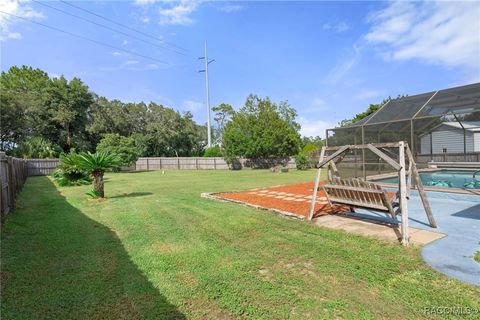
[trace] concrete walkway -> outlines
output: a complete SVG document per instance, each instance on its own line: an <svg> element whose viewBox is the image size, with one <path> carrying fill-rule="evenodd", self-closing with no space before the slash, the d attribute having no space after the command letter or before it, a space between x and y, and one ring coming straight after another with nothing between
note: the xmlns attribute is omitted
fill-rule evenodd
<svg viewBox="0 0 480 320"><path fill-rule="evenodd" d="M433 212L438 225L437 229L431 228L428 224L428 220L424 212L421 201L416 192L412 192L411 198L408 202L410 227L423 230L443 233L448 235L436 241L426 244L422 251L422 258L435 269L447 275L472 284L480 285L480 264L473 259L474 253L480 249L480 196L472 195L462 195L445 192L426 192ZM358 217L374 217L379 221L390 223L395 222L384 215L363 210L358 210L353 214L349 214ZM411 242L415 243L415 234L413 233Z"/></svg>
<svg viewBox="0 0 480 320"><path fill-rule="evenodd" d="M329 215L316 218L313 221L316 225L332 229L339 229L350 233L377 238L392 242L398 243L401 238L401 232L399 226L395 227L389 224L379 222L372 222L372 220L362 219L351 216L335 215ZM446 236L445 234L433 231L424 230L417 228L409 227L410 239L410 243L419 246L423 246Z"/></svg>

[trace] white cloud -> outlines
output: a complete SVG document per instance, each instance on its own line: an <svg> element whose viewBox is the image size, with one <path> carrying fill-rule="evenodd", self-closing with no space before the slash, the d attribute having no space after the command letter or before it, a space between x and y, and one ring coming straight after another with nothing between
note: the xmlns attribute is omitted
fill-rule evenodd
<svg viewBox="0 0 480 320"><path fill-rule="evenodd" d="M223 12L230 13L241 11L243 8L243 6L238 4L225 4L225 5L218 7L218 10Z"/></svg>
<svg viewBox="0 0 480 320"><path fill-rule="evenodd" d="M335 32L340 33L348 31L350 28L350 27L346 22L342 21L338 23L331 25L333 24L326 23L322 25L322 29L326 31L331 30Z"/></svg>
<svg viewBox="0 0 480 320"><path fill-rule="evenodd" d="M144 6L150 5L156 3L154 2L158 2L158 0L135 0L134 3L135 5Z"/></svg>
<svg viewBox="0 0 480 320"><path fill-rule="evenodd" d="M9 14L0 13L0 42L9 39L21 39L22 37L20 33L11 31L11 27L22 20L10 15L13 15L28 19L37 20L44 18L41 12L36 11L26 4L26 1L16 0L0 0L0 10Z"/></svg>
<svg viewBox="0 0 480 320"><path fill-rule="evenodd" d="M19 40L23 37L22 36L19 32L7 32L5 35L0 37L0 40L12 39Z"/></svg>
<svg viewBox="0 0 480 320"><path fill-rule="evenodd" d="M189 111L194 112L203 108L204 104L201 102L193 100L185 100L182 104L182 105L185 109Z"/></svg>
<svg viewBox="0 0 480 320"><path fill-rule="evenodd" d="M113 54L111 55L116 56L120 56L123 54L120 52L116 51L111 53Z"/></svg>
<svg viewBox="0 0 480 320"><path fill-rule="evenodd" d="M134 4L142 7L143 17L139 19L144 23L149 23L154 18L144 15L153 10L158 14L158 23L161 25L184 25L184 26L193 24L195 21L191 16L199 7L203 3L208 2L205 0L173 0L169 1L147 0L135 0ZM232 12L240 10L242 6L227 3L217 7L221 10L227 12ZM158 5L154 4L158 3Z"/></svg>
<svg viewBox="0 0 480 320"><path fill-rule="evenodd" d="M336 83L340 81L353 67L357 65L360 60L361 56L361 49L355 45L353 48L353 52L346 57L342 57L339 61L330 71L327 75L326 81L330 83Z"/></svg>
<svg viewBox="0 0 480 320"><path fill-rule="evenodd" d="M300 134L303 136L309 136L307 137L316 136L321 136L319 137L325 138L325 131L326 129L334 127L333 125L328 122L321 120L310 120L303 117L299 117L299 122L301 126Z"/></svg>
<svg viewBox="0 0 480 320"><path fill-rule="evenodd" d="M159 11L160 16L159 25L189 25L195 22L190 16L198 7L199 1L186 1L184 0L179 2L169 2L166 7L162 7Z"/></svg>
<svg viewBox="0 0 480 320"><path fill-rule="evenodd" d="M371 24L370 32L364 37L368 44L379 45L386 59L400 60L417 59L430 63L452 67L456 66L474 70L478 74L480 70L480 6L478 2L440 2L394 2L390 3L383 9L370 14L367 21Z"/></svg>

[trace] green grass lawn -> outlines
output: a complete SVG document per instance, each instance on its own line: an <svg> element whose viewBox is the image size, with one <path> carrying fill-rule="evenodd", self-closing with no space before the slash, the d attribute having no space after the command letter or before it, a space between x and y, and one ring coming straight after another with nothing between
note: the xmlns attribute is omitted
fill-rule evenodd
<svg viewBox="0 0 480 320"><path fill-rule="evenodd" d="M200 198L200 192L235 190L313 180L314 171L276 174L265 171L244 170L240 171L169 171L164 175L158 172L107 174L105 187L107 199L101 202L89 200L85 193L91 186L57 188L48 177L29 178L19 198L17 209L9 217L1 235L2 290L1 319L223 319L238 318L261 319L327 319L336 318L367 319L378 318L405 319L428 318L423 307L480 307L480 288L459 282L434 271L421 260L419 250L310 225L304 222L234 204Z"/></svg>

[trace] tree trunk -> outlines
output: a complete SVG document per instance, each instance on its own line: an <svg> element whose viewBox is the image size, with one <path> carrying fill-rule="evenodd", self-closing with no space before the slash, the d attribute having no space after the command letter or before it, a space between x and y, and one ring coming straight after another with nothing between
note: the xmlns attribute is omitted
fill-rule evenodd
<svg viewBox="0 0 480 320"><path fill-rule="evenodd" d="M93 185L95 190L100 198L104 198L104 182L103 178L104 172L102 171L96 171L92 173L94 178Z"/></svg>

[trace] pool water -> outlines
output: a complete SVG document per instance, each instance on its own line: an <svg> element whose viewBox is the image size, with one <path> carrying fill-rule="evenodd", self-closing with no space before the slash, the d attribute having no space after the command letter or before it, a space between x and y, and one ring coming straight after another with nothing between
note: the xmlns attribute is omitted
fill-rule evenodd
<svg viewBox="0 0 480 320"><path fill-rule="evenodd" d="M429 186L451 188L474 189L480 189L480 173L477 173L476 179L473 178L473 172L461 171L442 170L440 171L428 172L420 173L420 177L422 182L424 186ZM377 180L377 181L387 183L398 183L398 177L390 178Z"/></svg>

